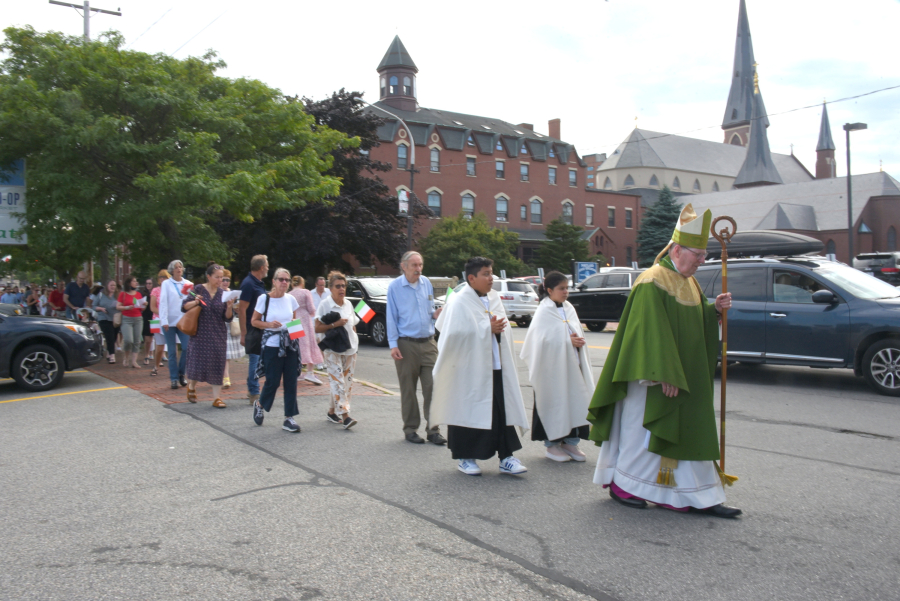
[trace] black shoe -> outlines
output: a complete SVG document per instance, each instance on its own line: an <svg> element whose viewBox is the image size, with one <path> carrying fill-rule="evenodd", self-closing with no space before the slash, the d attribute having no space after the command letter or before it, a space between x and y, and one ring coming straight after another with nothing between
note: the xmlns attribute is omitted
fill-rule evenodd
<svg viewBox="0 0 900 601"><path fill-rule="evenodd" d="M179 385L178 384L178 380L171 380L171 389L178 389Z"/></svg>
<svg viewBox="0 0 900 601"><path fill-rule="evenodd" d="M647 503L645 500L632 497L633 498L624 498L617 495L610 486L609 493L611 498L620 503L630 508L643 509L647 508Z"/></svg>
<svg viewBox="0 0 900 601"><path fill-rule="evenodd" d="M351 428L358 423L357 420L354 419L348 416L346 416L343 421L342 423L345 430L347 430Z"/></svg>
<svg viewBox="0 0 900 601"><path fill-rule="evenodd" d="M332 413L327 413L326 417L327 421L333 424L341 424L342 422L341 420L336 414Z"/></svg>
<svg viewBox="0 0 900 601"><path fill-rule="evenodd" d="M406 441L416 444L424 444L425 440L420 437L417 432L412 432L405 435Z"/></svg>
<svg viewBox="0 0 900 601"><path fill-rule="evenodd" d="M427 438L428 442L430 442L436 445L443 445L447 444L447 440L438 432L433 432L429 434L428 433Z"/></svg>
<svg viewBox="0 0 900 601"><path fill-rule="evenodd" d="M264 410L258 402L255 402L253 408L253 419L257 426L262 426L264 419Z"/></svg>
<svg viewBox="0 0 900 601"><path fill-rule="evenodd" d="M742 510L737 508L729 507L722 504L718 504L704 509L691 508L691 511L695 513L700 513L714 517L727 518L736 518L742 514Z"/></svg>
<svg viewBox="0 0 900 601"><path fill-rule="evenodd" d="M180 386L184 387L187 386L187 381L184 375L180 375L178 381Z"/></svg>

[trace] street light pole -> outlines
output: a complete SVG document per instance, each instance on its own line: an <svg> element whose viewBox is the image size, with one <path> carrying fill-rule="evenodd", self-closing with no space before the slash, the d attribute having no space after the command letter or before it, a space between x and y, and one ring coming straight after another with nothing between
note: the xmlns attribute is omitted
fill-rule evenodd
<svg viewBox="0 0 900 601"><path fill-rule="evenodd" d="M867 124L863 123L845 123L843 127L846 133L847 172L847 190L848 234L849 266L853 267L854 254L853 233L852 196L851 169L850 138L850 132L854 131L867 129Z"/></svg>
<svg viewBox="0 0 900 601"><path fill-rule="evenodd" d="M411 130L405 122L400 117L381 107L372 104L359 97L355 97L354 99L389 115L395 119L403 126L407 133L410 145L409 167L410 179L410 206L412 204L414 193L415 155L415 142ZM407 209L407 238L408 246L407 250L412 250L413 242L413 227L414 221L411 206Z"/></svg>
<svg viewBox="0 0 900 601"><path fill-rule="evenodd" d="M95 12L117 16L122 16L122 12L90 7L90 3L89 0L85 0L82 6L56 0L49 0L49 3L62 6L83 10L84 32L84 40L89 43L90 39L90 27L91 11Z"/></svg>

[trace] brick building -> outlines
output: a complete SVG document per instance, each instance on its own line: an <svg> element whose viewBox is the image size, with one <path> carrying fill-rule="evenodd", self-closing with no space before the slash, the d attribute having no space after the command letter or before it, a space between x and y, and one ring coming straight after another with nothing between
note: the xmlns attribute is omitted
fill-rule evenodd
<svg viewBox="0 0 900 601"><path fill-rule="evenodd" d="M485 214L491 224L520 234L519 258L534 264L535 252L544 239L546 224L557 217L583 228L592 253L602 253L613 264L628 264L635 259L640 197L631 193L600 191L588 187L588 165L578 154L574 146L562 140L560 119L549 120L546 134L540 133L529 123L514 124L498 119L422 107L418 105L416 79L418 69L399 38L395 37L378 67L380 98L371 110L387 120L377 133L382 145L371 150L372 159L392 164L395 168L381 177L393 191L410 190L410 167L415 156L414 192L435 214L434 218L419 219L415 226L415 238L425 236L437 219L447 216ZM397 118L405 122L411 133L411 137Z"/></svg>

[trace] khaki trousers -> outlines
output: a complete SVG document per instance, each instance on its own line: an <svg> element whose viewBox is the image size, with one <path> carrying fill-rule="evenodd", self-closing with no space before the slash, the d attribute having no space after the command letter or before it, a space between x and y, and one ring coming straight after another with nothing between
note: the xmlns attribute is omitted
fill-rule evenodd
<svg viewBox="0 0 900 601"><path fill-rule="evenodd" d="M427 341L419 342L402 339L398 339L398 348L404 359L395 362L401 394L401 408L404 433L408 434L417 431L421 423L417 394L418 381L421 381L424 413L427 433L439 430L438 426L432 426L429 421L430 408L433 389L433 378L432 371L438 355L436 343L433 338Z"/></svg>

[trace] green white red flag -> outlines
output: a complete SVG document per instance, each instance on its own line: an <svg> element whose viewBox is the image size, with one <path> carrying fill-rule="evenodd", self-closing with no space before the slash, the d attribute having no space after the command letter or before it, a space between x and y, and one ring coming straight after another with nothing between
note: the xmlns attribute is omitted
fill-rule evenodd
<svg viewBox="0 0 900 601"><path fill-rule="evenodd" d="M156 334L161 333L161 326L160 324L161 320L157 319L150 321L150 330L152 334Z"/></svg>
<svg viewBox="0 0 900 601"><path fill-rule="evenodd" d="M375 312L362 300L355 306L355 311L360 318L363 322L367 323L375 316Z"/></svg>
<svg viewBox="0 0 900 601"><path fill-rule="evenodd" d="M289 336L292 340L301 338L305 336L305 332L303 328L301 319L298 318L294 320L287 323L286 326L289 333Z"/></svg>

